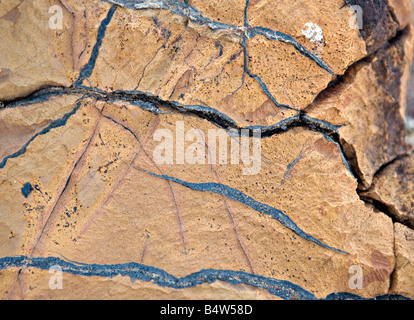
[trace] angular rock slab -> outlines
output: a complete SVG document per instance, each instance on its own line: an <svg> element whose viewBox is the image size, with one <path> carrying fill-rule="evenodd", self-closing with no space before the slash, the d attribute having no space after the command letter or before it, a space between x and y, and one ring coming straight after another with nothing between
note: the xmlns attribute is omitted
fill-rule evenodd
<svg viewBox="0 0 414 320"><path fill-rule="evenodd" d="M368 188L376 171L383 165L404 154L409 150L405 140L404 123L406 84L410 71L413 42L413 34L411 28L408 28L385 47L379 50L368 59L357 64L350 68L340 81L327 90L310 106L304 110L311 117L323 120L338 126L338 132L348 158L354 161L353 165L361 180L362 188Z"/></svg>
<svg viewBox="0 0 414 320"><path fill-rule="evenodd" d="M393 217L398 221L414 229L414 196L413 192L414 188L414 157L412 153L411 155L402 157L398 159L378 172L373 181L373 183L369 190L362 194L386 206Z"/></svg>
<svg viewBox="0 0 414 320"><path fill-rule="evenodd" d="M172 113L160 108L158 115L124 102L106 103L86 99L80 103L75 113L61 126L35 138L24 153L8 162L0 172L2 179L2 194L6 195L1 206L4 224L1 256L6 257L22 255L48 259L51 255L63 260L58 263L69 264L66 272L77 275L82 262L93 273L121 272L119 267L103 267L134 262L137 269L154 268L153 273L161 272L160 287L180 288L184 286L197 287L199 270L213 270L204 277L229 282L230 276L249 286L265 289L272 294L286 299L299 298L327 298L331 293L348 292L367 297L379 296L388 293L389 277L394 265L392 219L374 212L361 201L355 191L357 183L345 166L338 146L319 133L300 128L292 129L283 134L262 138L262 160L260 173L256 175L243 175L244 164L201 165L157 164L153 155L160 142L153 140L154 134L161 129L176 132L176 125L184 124L185 130L198 129L207 132L217 128L206 120L190 115ZM362 291L349 288L349 267L359 265L368 276ZM20 189L27 181L34 187L25 199ZM43 268L42 260L29 260L25 266ZM132 277L147 281L138 271ZM58 160L53 167L44 157ZM12 268L16 260L4 260ZM14 287L5 285L3 289L9 293ZM171 285L170 276L179 278ZM46 149L46 141L55 141ZM187 141L184 147L189 148L192 141ZM12 178L22 183L13 185Z"/></svg>
<svg viewBox="0 0 414 320"><path fill-rule="evenodd" d="M318 23L329 27L335 21L336 28L327 28L326 43L318 49L313 48L314 43L304 35L305 31L292 16L286 21L270 19L267 12L293 9L288 2L277 3L278 8L264 12L272 3L252 1L249 5L235 1L234 5L218 3L205 4L195 1L185 4L175 1L162 1L156 6L147 0L141 3L110 0L106 1L122 7L117 9L107 26L95 67L90 77L81 78L80 84L106 91L141 91L188 106L199 105L208 106L223 113L243 125L271 124L287 118L293 114L280 115L276 107L302 109L309 105L316 97L334 78L334 73L341 74L353 63L366 55L365 44L357 29L349 22L354 18L347 5L338 10L344 3L334 3L325 9L326 14L320 15L321 8L316 5L303 16L313 21L318 17ZM271 107L266 107L266 114L260 111L265 103L270 103ZM259 113L262 118L257 115L249 116L251 112ZM112 50L115 43L121 50ZM337 25L340 20L340 33ZM265 21L263 26L258 21Z"/></svg>
<svg viewBox="0 0 414 320"><path fill-rule="evenodd" d="M76 160L81 156L88 142L88 137L91 133L95 125L88 116L88 112L81 112L88 107L81 108L79 102L75 106L71 104L73 110L78 106L79 113L72 113L73 117L68 117L67 122L59 122L60 126L52 125L41 134L35 135L28 140L26 146L22 145L20 154L2 161L4 167L0 168L0 174L2 181L0 187L2 196L0 200L1 214L1 249L3 257L15 255L21 250L25 248L24 242L28 240L32 232L40 232L47 220L49 214L48 210L52 208L66 185L60 185L62 178L68 177L76 164ZM34 200L33 207L27 202L22 189L28 182L31 186L28 191L35 190L39 193L39 198ZM42 116L46 103L42 105L32 105L32 113ZM59 106L70 100L70 97L62 97ZM89 106L91 114L98 112L94 106ZM36 221L31 222L26 213L33 212L32 218ZM16 119L21 111L11 109L16 112ZM43 189L43 183L47 184L48 189ZM18 219L12 218L16 214L20 215ZM34 174L33 165L37 166ZM22 201L14 201L19 197ZM55 105L51 103L49 107ZM47 203L49 207L45 208Z"/></svg>
<svg viewBox="0 0 414 320"><path fill-rule="evenodd" d="M51 96L47 104L39 98L39 102L32 101L28 104L23 103L17 108L8 108L0 109L0 143L2 147L0 150L1 168L5 165L9 158L18 156L23 150L23 146L33 137L47 131L49 127L58 121L73 110L78 99L81 98L81 95L67 95L61 97L55 96Z"/></svg>
<svg viewBox="0 0 414 320"><path fill-rule="evenodd" d="M293 110L278 108L270 96L263 92L260 83L246 74L244 50L240 43L241 39L234 31L219 30L213 31L190 21L184 17L162 10L135 10L128 8L118 8L107 28L96 64L90 77L83 80L80 84L107 92L117 91L142 92L158 97L163 100L190 107L202 107L212 108L234 120L240 126L261 124L269 125L298 114ZM119 51L114 49L114 45L121 47Z"/></svg>
<svg viewBox="0 0 414 320"><path fill-rule="evenodd" d="M392 278L392 285L390 289L391 293L401 294L414 300L414 283L413 279L414 273L413 257L414 251L414 231L411 229L399 223L394 223L395 235L395 243L396 265Z"/></svg>

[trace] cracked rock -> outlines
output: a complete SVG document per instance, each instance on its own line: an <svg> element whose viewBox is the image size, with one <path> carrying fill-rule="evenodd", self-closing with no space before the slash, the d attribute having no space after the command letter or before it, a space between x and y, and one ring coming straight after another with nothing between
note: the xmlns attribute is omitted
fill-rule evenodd
<svg viewBox="0 0 414 320"><path fill-rule="evenodd" d="M74 261L90 264L124 264L132 261L162 270L176 277L183 277L203 269L240 271L299 284L307 298L325 298L335 292L349 292L347 271L357 261L367 275L364 290L358 293L366 297L387 295L390 274L394 265L392 221L387 216L375 213L361 201L355 191L356 181L346 167L337 145L320 133L294 127L285 133L261 139L263 163L259 175L243 175L244 165L180 165L175 155L173 164L159 164L152 158L158 143L151 138L156 130L173 131L177 123L206 132L215 128L210 122L197 117L170 113L155 114L127 103L95 103L89 99L81 103L78 111L69 118L66 125L55 128L33 140L23 155L9 160L1 175L38 186L28 197L14 202L15 208L3 214L7 223L6 235L12 231L18 235L5 243L15 243L5 247L5 255L46 257L55 252ZM63 163L52 167L37 152L52 134L61 138L42 155ZM2 194L13 196L22 186L6 182L2 184ZM32 172L19 170L21 163L32 162L36 170ZM66 135L67 130L78 130L83 122L84 135ZM285 299L293 296L278 293ZM21 212L23 216L18 217L13 212Z"/></svg>
<svg viewBox="0 0 414 320"><path fill-rule="evenodd" d="M413 282L414 270L413 260L414 248L414 231L411 229L399 223L394 223L395 235L395 247L396 263L395 270L392 277L392 285L390 289L390 293L396 293L405 295L408 297L413 298L414 286L413 288L414 280Z"/></svg>
<svg viewBox="0 0 414 320"><path fill-rule="evenodd" d="M335 125L339 125L338 131L343 144L344 150L361 179L362 189L370 186L374 174L381 166L398 156L406 153L410 149L405 140L404 122L406 86L410 70L412 51L413 36L411 28L404 31L382 48L367 58L353 65L339 81L324 91L315 102L305 109L306 113L315 118L322 119Z"/></svg>
<svg viewBox="0 0 414 320"><path fill-rule="evenodd" d="M397 159L377 173L369 190L363 194L379 202L385 204L393 218L398 221L414 229L414 196L412 192L414 188L414 155L412 154Z"/></svg>

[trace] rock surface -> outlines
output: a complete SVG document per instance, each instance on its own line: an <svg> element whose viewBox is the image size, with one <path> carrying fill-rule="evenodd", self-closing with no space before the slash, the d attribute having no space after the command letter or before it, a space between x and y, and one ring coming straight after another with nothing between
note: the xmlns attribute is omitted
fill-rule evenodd
<svg viewBox="0 0 414 320"><path fill-rule="evenodd" d="M414 280L413 278L414 272L413 260L414 246L414 234L413 230L408 228L405 226L398 223L394 223L395 233L395 245L396 265L395 270L392 277L392 285L390 289L390 293L404 294L402 295L412 296Z"/></svg>
<svg viewBox="0 0 414 320"><path fill-rule="evenodd" d="M353 165L358 173L362 184L365 188L371 185L373 176L381 166L410 150L405 140L405 131L395 129L404 127L405 104L405 86L409 76L412 53L413 34L411 29L406 29L403 33L363 61L350 67L345 75L335 85L328 89L311 105L306 110L308 115L328 122L339 127L338 131L344 146L344 150L349 159L355 159Z"/></svg>
<svg viewBox="0 0 414 320"><path fill-rule="evenodd" d="M0 3L0 34L3 38L0 58L0 288L3 299L88 299L334 299L413 298L413 183L412 156L405 140L404 122L406 87L410 71L413 42L410 1L330 1L326 3L304 0L298 2L269 0L189 1L44 0L34 3L19 1ZM62 269L63 290L53 290L50 284L50 266ZM51 17L55 18L52 5L62 8L62 28L51 29ZM355 28L355 5L363 10L364 29Z"/></svg>
<svg viewBox="0 0 414 320"><path fill-rule="evenodd" d="M391 216L398 221L414 229L414 194L410 191L414 189L414 155L412 154L397 159L376 174L372 185L368 191L364 195L386 206Z"/></svg>

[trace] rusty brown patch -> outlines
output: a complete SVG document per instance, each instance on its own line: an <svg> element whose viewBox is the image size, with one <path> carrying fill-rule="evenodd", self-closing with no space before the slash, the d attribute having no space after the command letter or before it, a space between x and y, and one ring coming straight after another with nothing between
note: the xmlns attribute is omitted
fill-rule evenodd
<svg viewBox="0 0 414 320"><path fill-rule="evenodd" d="M276 105L269 99L268 98L261 106L255 110L251 112L247 112L245 115L247 120L254 123L255 122L268 116L275 116L279 114L280 113L280 109L276 108Z"/></svg>
<svg viewBox="0 0 414 320"><path fill-rule="evenodd" d="M389 5L387 0L345 0L349 5L362 7L363 13L363 27L360 31L362 38L366 41L368 55L374 52L390 39L396 35L399 26Z"/></svg>

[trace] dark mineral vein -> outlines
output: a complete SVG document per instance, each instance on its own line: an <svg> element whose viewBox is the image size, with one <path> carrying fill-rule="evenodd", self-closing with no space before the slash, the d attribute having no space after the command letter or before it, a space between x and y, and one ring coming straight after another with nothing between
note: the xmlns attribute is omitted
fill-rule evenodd
<svg viewBox="0 0 414 320"><path fill-rule="evenodd" d="M243 129L248 129L251 133L256 130L260 130L262 138L284 133L293 128L298 127L302 127L308 130L322 133L325 139L336 144L340 151L344 164L349 171L355 176L355 175L344 154L340 142L338 130L342 125L334 125L326 121L313 118L301 112L296 115L269 126L255 126L239 127L233 119L215 109L208 106L198 105L183 105L175 101L166 101L148 93L137 91L119 91L109 92L81 85L72 88L52 87L42 89L24 98L5 104L5 108L14 108L31 104L31 103L44 102L53 97L72 94L84 95L82 99L91 98L102 101L110 102L125 101L152 113L156 114L165 113L157 107L162 106L174 112L185 113L206 119L215 125L225 130L236 129L240 132ZM78 110L79 104L73 110L59 119L54 121L46 128L34 136L28 141L16 152L5 157L0 163L0 169L4 168L8 159L17 157L24 153L28 145L38 136L47 133L54 128L66 125L67 120Z"/></svg>
<svg viewBox="0 0 414 320"><path fill-rule="evenodd" d="M208 26L211 30L231 30L240 31L240 27L214 21L204 16L202 13L186 3L181 2L176 0L101 0L101 1L113 4L122 7L136 10L155 9L155 10L160 9L168 10L172 13L189 19L193 22L199 25L204 25Z"/></svg>
<svg viewBox="0 0 414 320"><path fill-rule="evenodd" d="M269 40L274 40L287 43L291 45L301 54L317 63L321 67L328 71L330 74L335 74L327 64L314 54L308 50L296 40L294 38L279 31L275 31L268 28L258 27L250 27L248 20L248 11L250 0L246 0L246 4L244 12L244 26L246 29L245 33L247 38L253 38L258 35L264 36Z"/></svg>
<svg viewBox="0 0 414 320"><path fill-rule="evenodd" d="M249 1L246 1L246 6L244 12L244 27L237 26L214 21L204 16L202 12L187 4L176 0L101 0L101 1L136 10L151 9L164 9L170 11L171 13L185 17L189 19L193 22L199 25L205 25L214 30L230 30L238 32L239 35L245 35L248 39L260 35L265 36L267 39L280 41L294 46L297 51L315 62L320 66L332 74L334 73L327 64L322 61L314 54L304 47L292 37L281 32L261 27L249 27L247 13Z"/></svg>
<svg viewBox="0 0 414 320"><path fill-rule="evenodd" d="M296 109L287 105L280 104L270 92L267 86L260 76L252 73L248 66L247 39L260 35L265 36L267 39L280 41L291 45L299 52L332 74L335 74L328 66L315 55L304 47L292 37L281 32L259 27L250 28L248 24L248 19L247 12L249 4L249 0L246 1L246 5L244 13L244 27L239 27L214 21L205 17L202 13L186 3L175 0L158 0L152 1L148 0L144 1L137 0L133 1L121 0L100 0L113 4L106 17L102 22L99 28L98 33L97 40L92 52L90 60L82 69L79 77L74 86L80 86L84 80L92 74L101 45L105 34L106 28L113 16L116 6L119 6L136 10L149 9L162 9L169 10L170 12L187 18L199 25L205 25L214 30L232 30L238 32L240 37L240 43L243 48L245 58L244 61L244 72L257 81L266 95L280 108Z"/></svg>
<svg viewBox="0 0 414 320"><path fill-rule="evenodd" d="M314 54L305 48L305 47L292 37L283 33L278 31L274 31L270 29L261 27L249 27L247 31L247 37L252 38L258 35L264 36L269 40L275 40L283 42L291 45L301 54L317 63L320 67L324 69L333 75L336 75L329 66Z"/></svg>
<svg viewBox="0 0 414 320"><path fill-rule="evenodd" d="M246 29L249 28L248 13L249 6L250 4L250 0L246 0L246 2L244 12L244 26Z"/></svg>
<svg viewBox="0 0 414 320"><path fill-rule="evenodd" d="M61 267L63 272L81 276L94 276L112 278L116 276L124 276L129 277L132 282L136 280L153 283L159 286L177 289L182 289L195 287L204 283L212 283L216 281L223 281L234 285L243 284L267 290L271 294L286 300L318 300L313 294L300 286L288 281L248 273L243 271L223 270L209 269L196 272L183 277L176 277L169 273L161 269L134 262L119 264L87 264L67 261L56 257L39 257L17 256L0 258L0 270L12 268L34 268L42 270L48 270L53 266L57 266ZM346 293L331 293L323 300L369 300L354 294ZM408 298L398 295L385 295L374 298L374 300L409 300Z"/></svg>
<svg viewBox="0 0 414 320"><path fill-rule="evenodd" d="M247 36L243 35L240 43L243 49L244 57L244 72L250 77L258 82L263 91L274 104L281 108L298 110L294 108L287 105L280 104L273 95L272 95L264 81L261 78L261 77L251 72L248 61L249 57L248 53L247 40Z"/></svg>
<svg viewBox="0 0 414 320"><path fill-rule="evenodd" d="M229 30L236 31L239 35L240 39L240 43L243 48L244 56L244 72L258 82L264 92L271 100L275 105L281 108L292 109L296 110L296 108L279 103L269 90L267 86L260 76L252 73L248 66L248 58L247 39L260 35L265 37L269 40L274 40L283 42L292 45L299 53L312 60L320 66L332 74L334 73L329 66L302 45L292 37L281 32L261 27L249 27L247 11L248 12L249 0L246 0L246 4L244 12L244 27L235 26L214 21L204 16L202 13L186 3L175 0L137 0L133 1L121 0L100 0L116 5L136 10L149 9L162 9L169 10L170 12L187 18L199 25L205 25L214 30ZM75 84L79 85L85 77L86 73L88 73L87 77L91 75L96 59L97 52L91 59L91 62L84 69L86 70ZM98 37L99 42L94 46L99 48L101 44L107 23L103 23L104 27L102 32L98 33L103 35Z"/></svg>
<svg viewBox="0 0 414 320"><path fill-rule="evenodd" d="M181 278L176 277L160 269L132 262L124 264L109 265L73 263L54 257L40 258L22 256L18 257L5 257L0 259L0 270L15 267L31 267L46 270L53 265L60 265L64 272L85 276L91 276L112 277L117 275L128 276L133 280L150 281L158 285L179 289L197 286L203 283L211 283L218 280L224 281L234 284L245 284L265 289L272 294L287 299L316 299L314 295L297 285L287 281L255 275L240 271L224 270L202 270ZM216 22L204 17L202 13L187 4L187 0L182 3L175 0L136 1L118 0L100 0L113 4L98 30L97 40L88 63L81 69L79 78L75 83L75 87L85 90L95 90L81 85L83 81L92 74L107 27L115 12L116 5L137 10L144 9L164 9L187 18L200 25L205 25L214 30L233 30L239 32L242 45L245 49L245 61L247 61L247 39L260 35L270 40L282 41L291 45L298 51L332 74L335 74L325 63L290 36L280 32L260 27L250 27L248 23L247 12L249 0L247 0L244 15L244 28ZM323 247L343 253L343 251L330 247L302 231L289 217L282 212L272 207L258 202L237 190L217 183L190 183L172 177L146 172L154 176L178 183L194 190L212 192L223 195L231 199L242 203L277 220L304 239L314 242ZM319 120L310 118L301 113L296 116L282 121L272 126L265 127L257 126L247 128L252 129L261 128L269 136L295 126L303 126L323 133L326 139L340 145L330 134L337 132L338 127L328 123L323 123ZM47 133L54 128L64 126L69 118L82 106L80 100L74 109L59 119L54 121L48 126L25 143L20 150L4 158L0 163L0 168L4 168L8 159L17 157L25 152L28 145L37 137ZM235 122L227 116L208 106L185 106L175 102L168 101L163 103L197 114L214 114L214 118L224 119L229 127L236 127ZM59 89L32 95L32 99L27 99L19 104L9 103L7 107L15 107L36 102L46 101L51 95L61 95L70 92L75 93L75 90L63 90ZM137 91L130 92L122 91L111 93L95 91L102 100L114 101L124 99L129 95L148 95ZM130 102L144 109L154 112L159 111L155 103L142 99L127 98ZM262 88L277 106L288 107L278 104L260 77L251 73L246 62L245 72L260 83ZM328 300L335 299L365 299L359 296L347 293L333 293L324 298ZM402 296L385 295L375 298L379 300L388 299L408 299ZM350 169L347 160L343 159L344 164ZM151 97L150 101L156 101L157 97ZM96 98L95 94L89 95Z"/></svg>

